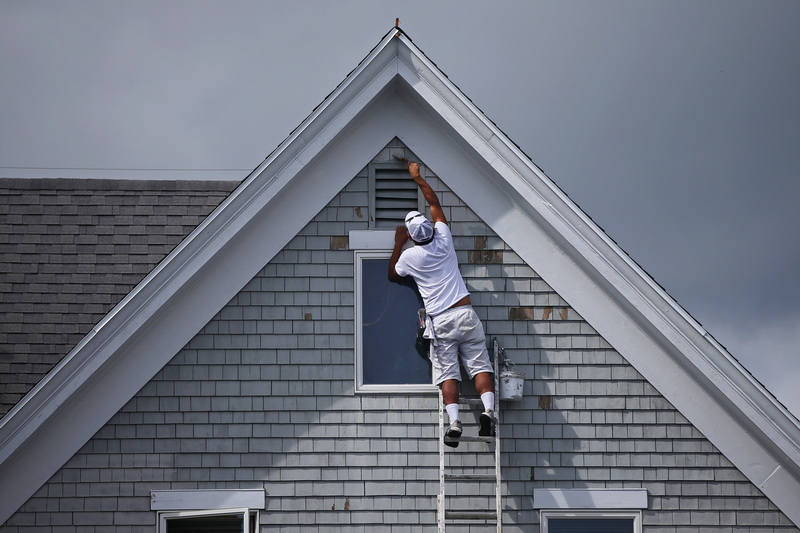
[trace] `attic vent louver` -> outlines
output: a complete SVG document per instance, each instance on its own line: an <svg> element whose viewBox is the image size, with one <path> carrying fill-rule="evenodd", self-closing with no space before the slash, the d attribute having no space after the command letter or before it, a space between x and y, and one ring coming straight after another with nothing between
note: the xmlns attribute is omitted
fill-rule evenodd
<svg viewBox="0 0 800 533"><path fill-rule="evenodd" d="M399 169L376 169L374 175L374 204L374 226L382 228L395 227L402 224L405 216L410 210L419 210L419 193L416 184L409 176L407 169L403 168Z"/></svg>

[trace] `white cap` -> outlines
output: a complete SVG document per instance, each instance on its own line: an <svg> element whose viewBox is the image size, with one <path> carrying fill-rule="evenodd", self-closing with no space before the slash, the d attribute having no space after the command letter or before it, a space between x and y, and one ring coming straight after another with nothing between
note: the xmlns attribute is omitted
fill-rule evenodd
<svg viewBox="0 0 800 533"><path fill-rule="evenodd" d="M405 224L412 240L416 242L423 242L432 238L434 231L434 229L430 221L421 213L417 211L410 211L405 218Z"/></svg>

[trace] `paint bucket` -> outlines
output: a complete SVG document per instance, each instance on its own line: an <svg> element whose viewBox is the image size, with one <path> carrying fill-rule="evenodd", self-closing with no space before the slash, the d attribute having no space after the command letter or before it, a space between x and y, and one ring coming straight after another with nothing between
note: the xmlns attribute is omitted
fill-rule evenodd
<svg viewBox="0 0 800 533"><path fill-rule="evenodd" d="M500 400L511 401L517 401L521 400L523 396L524 374L507 367L506 366L499 376Z"/></svg>

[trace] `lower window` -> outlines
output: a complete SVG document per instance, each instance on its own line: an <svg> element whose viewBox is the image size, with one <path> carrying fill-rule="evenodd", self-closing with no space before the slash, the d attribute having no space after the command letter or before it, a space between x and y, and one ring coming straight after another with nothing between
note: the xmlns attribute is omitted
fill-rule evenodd
<svg viewBox="0 0 800 533"><path fill-rule="evenodd" d="M245 509L231 509L227 510L203 511L186 511L158 512L158 533L257 533L259 527L258 512Z"/></svg>
<svg viewBox="0 0 800 533"><path fill-rule="evenodd" d="M636 511L628 512L554 512L542 511L541 516L541 533L641 533L640 518L640 513Z"/></svg>

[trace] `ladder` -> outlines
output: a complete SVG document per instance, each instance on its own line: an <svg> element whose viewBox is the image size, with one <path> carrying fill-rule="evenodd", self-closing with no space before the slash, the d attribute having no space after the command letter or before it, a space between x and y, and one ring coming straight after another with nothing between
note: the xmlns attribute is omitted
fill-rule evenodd
<svg viewBox="0 0 800 533"><path fill-rule="evenodd" d="M499 366L502 354L495 337L491 343L494 357L495 421L495 436L466 436L469 430L465 428L464 434L458 439L459 443L479 443L466 446L468 449L447 447L450 453L446 453L444 438L448 427L440 388L439 395L439 490L437 498L437 513L438 533L445 533L447 524L496 524L496 533L502 533L502 498L501 465L499 391ZM470 491L478 492L481 488L485 490L490 482L494 484L494 509L449 509L449 502L455 496L462 497L468 495ZM475 467L480 463L479 457L494 447L494 464L490 472L475 472ZM483 408L481 399L465 399L460 396L459 407L462 412L477 406L482 412ZM453 467L456 457L461 459L461 465ZM474 461L464 460L469 455L474 456ZM479 444L486 443L486 447Z"/></svg>

